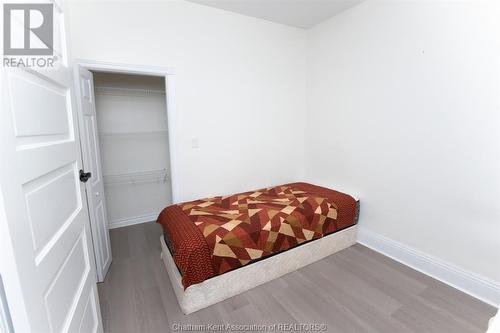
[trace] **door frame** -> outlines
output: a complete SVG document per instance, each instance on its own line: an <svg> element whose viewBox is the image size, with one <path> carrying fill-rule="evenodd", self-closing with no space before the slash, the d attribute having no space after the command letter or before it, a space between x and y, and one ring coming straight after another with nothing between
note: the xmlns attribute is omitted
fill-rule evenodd
<svg viewBox="0 0 500 333"><path fill-rule="evenodd" d="M95 72L101 72L121 74L130 74L151 76L164 77L165 83L165 91L168 134L167 132L169 150L170 168L170 176L172 196L172 203L177 203L180 197L178 184L179 174L176 161L177 152L176 147L176 136L175 129L177 128L176 123L177 119L175 111L175 73L173 68L131 64L115 63L81 59L76 59L74 62L75 77L78 77L79 68L83 68ZM78 106L77 114L80 118L82 112ZM75 93L79 94L82 92L78 91Z"/></svg>
<svg viewBox="0 0 500 333"><path fill-rule="evenodd" d="M75 90L77 95L75 100L82 101L80 85L80 69L84 69L93 72L101 72L123 74L130 74L163 77L165 81L165 90L167 121L167 134L169 150L170 170L170 179L172 199L172 203L177 203L179 199L178 184L178 170L176 162L176 151L175 136L176 121L174 103L174 89L175 75L172 68L166 68L151 66L102 62L98 61L76 59L73 63L74 77L77 89ZM76 115L79 118L78 125L81 126L83 117L83 112L80 101L77 105ZM82 146L82 153L83 169L89 162L87 160ZM79 127L80 145L86 145L86 141L82 139L83 131ZM94 255L99 251L98 247L99 245L93 242ZM89 222L92 233L94 233L92 220L89 215ZM90 196L88 189L86 192L87 199ZM109 232L109 227L107 224L105 232ZM96 280L100 281L98 275Z"/></svg>

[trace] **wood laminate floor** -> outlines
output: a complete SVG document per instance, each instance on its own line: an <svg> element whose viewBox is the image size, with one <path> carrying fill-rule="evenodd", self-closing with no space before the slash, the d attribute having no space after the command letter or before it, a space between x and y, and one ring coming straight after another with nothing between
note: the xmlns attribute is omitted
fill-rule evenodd
<svg viewBox="0 0 500 333"><path fill-rule="evenodd" d="M299 328L298 323L325 324L328 332L451 332L485 332L489 318L493 316L496 309L459 291L358 244L306 267L237 296L189 315L182 314L160 257L160 242L161 228L153 222L111 230L113 261L105 281L99 284L99 294L105 332L121 333L134 332L151 332L192 331L204 328L211 332L218 331L219 325L274 325L275 331L288 331ZM233 328L247 330L258 326L233 326ZM294 327L276 326L280 324L292 324ZM205 327L188 325L213 325Z"/></svg>

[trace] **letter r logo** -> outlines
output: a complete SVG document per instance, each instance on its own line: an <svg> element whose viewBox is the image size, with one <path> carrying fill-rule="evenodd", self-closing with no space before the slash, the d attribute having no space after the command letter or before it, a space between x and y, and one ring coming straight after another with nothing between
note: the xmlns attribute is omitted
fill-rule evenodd
<svg viewBox="0 0 500 333"><path fill-rule="evenodd" d="M36 4L4 4L3 8L4 34L4 55L53 55L53 4L34 3Z"/></svg>

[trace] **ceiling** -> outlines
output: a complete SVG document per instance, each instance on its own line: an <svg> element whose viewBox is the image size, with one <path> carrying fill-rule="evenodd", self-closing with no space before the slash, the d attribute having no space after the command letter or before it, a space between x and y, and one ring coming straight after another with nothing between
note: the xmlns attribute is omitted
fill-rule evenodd
<svg viewBox="0 0 500 333"><path fill-rule="evenodd" d="M339 13L360 3L365 0L187 0L187 1L217 8L245 15L259 18L300 28L307 29Z"/></svg>

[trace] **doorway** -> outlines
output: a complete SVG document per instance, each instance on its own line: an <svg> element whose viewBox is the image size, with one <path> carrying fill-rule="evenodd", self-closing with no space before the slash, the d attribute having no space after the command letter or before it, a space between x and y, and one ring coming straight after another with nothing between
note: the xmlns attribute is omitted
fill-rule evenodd
<svg viewBox="0 0 500 333"><path fill-rule="evenodd" d="M109 229L147 222L154 222L162 209L175 201L173 161L172 163L171 103L172 94L167 90L173 86L168 80L171 74L157 69L149 70L101 64L80 64L77 69L77 78L80 133L83 159L83 168L80 172L80 178L84 180L88 205L96 265L97 281L103 282L111 263L112 257Z"/></svg>

